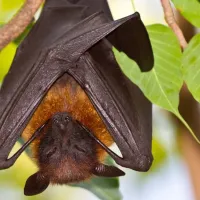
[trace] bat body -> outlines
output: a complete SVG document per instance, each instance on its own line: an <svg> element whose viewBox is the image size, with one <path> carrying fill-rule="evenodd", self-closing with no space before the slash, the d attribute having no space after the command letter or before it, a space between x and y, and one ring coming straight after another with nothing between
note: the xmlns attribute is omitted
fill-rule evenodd
<svg viewBox="0 0 200 200"><path fill-rule="evenodd" d="M92 104L88 97L84 91L80 86L73 78L66 74L54 83L54 84L50 89L36 110L30 121L25 129L22 134L22 136L26 142L32 135L38 127L45 123L49 119L50 119L57 113L64 112L69 113L74 119L79 121L86 127L94 133L99 140L104 141L105 145L109 146L114 142L106 127ZM38 158L38 154L36 152L38 149L38 145L40 142L40 137L37 137L31 146L34 158ZM105 151L98 144L97 146L98 157L103 159L105 155Z"/></svg>
<svg viewBox="0 0 200 200"><path fill-rule="evenodd" d="M16 160L26 147L33 142L33 152L37 155L41 140L39 134L42 128L46 126L46 121L53 118L58 113L62 112L70 114L74 120L78 120L84 130L100 147L95 147L97 153L95 157L99 159L105 150L119 165L140 171L148 170L153 160L151 152L152 128L152 105L144 96L138 87L131 82L123 73L116 61L112 51L113 46L124 52L131 58L136 61L142 71L149 71L153 66L153 53L147 32L138 13L116 21L112 20L106 1L102 0L95 1L91 0L47 0L42 13L39 19L28 35L19 47L9 72L5 78L0 93L0 169L5 169L13 165ZM9 154L16 141L21 135L27 140L21 149L12 157L8 159ZM107 147L114 141L122 152L122 157L118 156ZM44 184L40 187L40 192L45 189ZM106 13L96 11L102 10Z"/></svg>
<svg viewBox="0 0 200 200"><path fill-rule="evenodd" d="M93 175L111 177L124 175L124 172L117 168L113 166L109 166L102 164L97 155L97 143L88 133L82 126L82 125L75 120L66 112L61 112L63 113L58 113L53 116L48 124L46 125L47 127L39 141L37 151L37 160L40 170L36 173L29 177L26 183L24 191L25 195L29 195L29 196L38 194L42 192L47 188L50 183L55 184L64 184L83 181L90 178Z"/></svg>

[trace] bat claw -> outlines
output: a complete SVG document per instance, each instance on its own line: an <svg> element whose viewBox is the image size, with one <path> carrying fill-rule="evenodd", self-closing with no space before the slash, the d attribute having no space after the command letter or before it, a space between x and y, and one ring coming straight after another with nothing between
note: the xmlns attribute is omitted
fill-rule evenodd
<svg viewBox="0 0 200 200"><path fill-rule="evenodd" d="M98 164L95 168L93 172L94 175L105 177L114 177L123 176L126 174L123 171L118 168L114 166L110 166L102 164Z"/></svg>

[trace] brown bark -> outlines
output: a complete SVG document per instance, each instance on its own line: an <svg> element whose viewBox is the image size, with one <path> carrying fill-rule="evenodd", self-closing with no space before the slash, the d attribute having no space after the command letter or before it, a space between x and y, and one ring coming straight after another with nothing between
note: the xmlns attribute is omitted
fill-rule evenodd
<svg viewBox="0 0 200 200"><path fill-rule="evenodd" d="M163 8L164 12L165 20L170 28L173 30L177 37L179 41L180 45L183 48L181 49L185 49L187 45L187 43L183 34L182 31L178 25L174 16L173 10L172 8L169 0L161 0L161 4Z"/></svg>
<svg viewBox="0 0 200 200"><path fill-rule="evenodd" d="M34 16L34 15L40 6L42 4L43 0L26 0L25 4L22 7L18 13L5 25L1 28L0 29L0 50L3 48L10 42L19 36L25 30L28 25L32 20Z"/></svg>

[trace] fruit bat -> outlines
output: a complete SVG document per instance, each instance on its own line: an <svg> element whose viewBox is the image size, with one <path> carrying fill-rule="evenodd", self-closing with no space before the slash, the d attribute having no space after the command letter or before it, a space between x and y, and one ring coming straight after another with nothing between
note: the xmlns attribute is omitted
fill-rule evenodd
<svg viewBox="0 0 200 200"><path fill-rule="evenodd" d="M5 78L0 91L0 169L6 169L13 165L22 152L31 144L32 151L39 165L41 164L39 150L49 132L47 128L57 113L68 113L76 122L73 128L82 127L81 132L86 133L99 145L92 143L88 147L95 148L97 160L103 160L106 152L121 166L140 171L147 171L150 167L153 159L151 152L152 130L152 106L137 86L132 83L123 73L116 61L112 50L113 46L126 54L137 63L143 72L151 70L153 66L153 53L147 32L138 13L129 16L113 22L106 0L95 1L91 0L47 0L40 17L28 35L19 46L9 72ZM19 151L9 158L9 153L20 136L26 141ZM122 158L108 148L114 141L121 152ZM86 138L87 143L90 143L90 139ZM40 191L46 189L41 186Z"/></svg>
<svg viewBox="0 0 200 200"><path fill-rule="evenodd" d="M64 112L62 113L58 113L53 116L47 126L48 126L45 134L43 134L37 149L38 159L38 163L40 170L36 173L29 177L26 183L24 191L25 195L31 196L43 192L47 188L50 183L57 184L65 184L73 182L76 182L88 179L93 175L109 177L125 175L123 174L125 173L116 167L102 164L98 159L99 158L96 146L96 141L88 134L88 130L85 128L77 121L72 118L69 113Z"/></svg>

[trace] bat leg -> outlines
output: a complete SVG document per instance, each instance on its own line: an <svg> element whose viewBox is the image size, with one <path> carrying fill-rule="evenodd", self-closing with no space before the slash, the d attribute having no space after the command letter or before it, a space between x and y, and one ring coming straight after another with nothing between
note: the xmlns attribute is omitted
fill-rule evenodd
<svg viewBox="0 0 200 200"><path fill-rule="evenodd" d="M141 171L143 172L148 171L151 166L151 165L153 161L153 157L150 152L149 156L142 155L140 154L136 154L134 155L131 153L132 152L127 150L126 155L122 154L123 157L118 156L118 155L111 150L102 142L94 135L85 127L82 125L83 128L87 130L88 134L106 151L115 161L118 164L123 167L129 168L137 171ZM119 148L120 150L120 147Z"/></svg>
<svg viewBox="0 0 200 200"><path fill-rule="evenodd" d="M0 157L0 170L9 168L10 167L14 164L19 157L24 151L32 142L34 139L38 137L41 132L41 131L45 126L48 122L48 121L44 124L39 128L38 128L32 136L20 149L10 158L6 157L8 158L2 159Z"/></svg>
<svg viewBox="0 0 200 200"><path fill-rule="evenodd" d="M93 174L97 176L106 177L114 177L123 176L126 174L123 171L118 168L114 166L110 166L102 164L98 164L93 171Z"/></svg>

